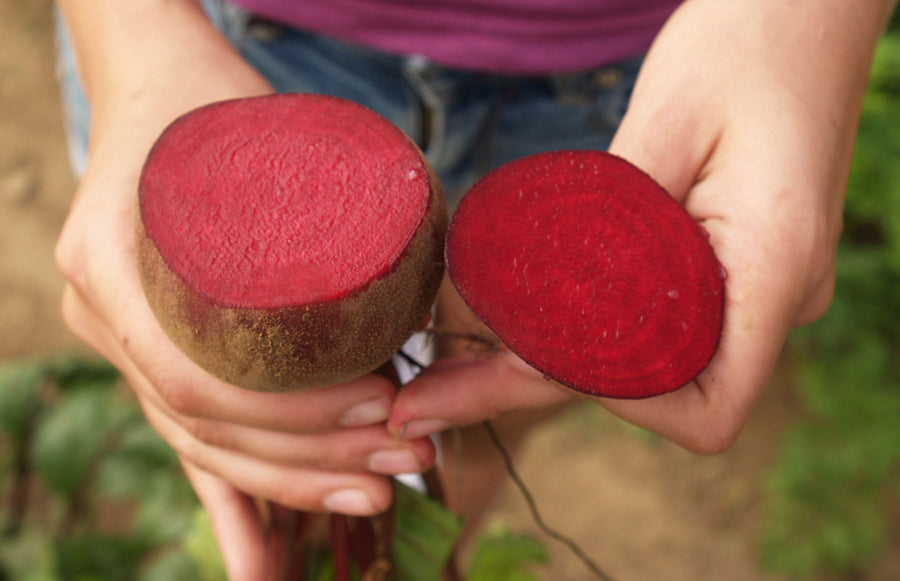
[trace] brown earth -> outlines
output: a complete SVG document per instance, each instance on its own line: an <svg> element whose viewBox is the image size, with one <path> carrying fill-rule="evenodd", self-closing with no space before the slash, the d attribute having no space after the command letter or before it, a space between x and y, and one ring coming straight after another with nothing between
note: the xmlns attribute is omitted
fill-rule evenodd
<svg viewBox="0 0 900 581"><path fill-rule="evenodd" d="M799 414L786 385L774 381L734 448L716 457L697 457L667 443L635 431L595 408L580 410L535 432L517 464L549 524L578 541L603 568L622 581L776 581L759 570L756 544L765 506L763 478L777 451L783 432ZM81 347L61 321L58 308L63 282L53 262L53 248L75 186L68 163L54 68L50 0L0 0L0 265L0 361ZM584 567L562 547L538 532L520 495L509 485L487 516L488 527L502 522L514 530L533 533L553 551L552 565L540 574L551 581L578 581L591 578ZM897 579L896 558L888 558L873 579Z"/></svg>

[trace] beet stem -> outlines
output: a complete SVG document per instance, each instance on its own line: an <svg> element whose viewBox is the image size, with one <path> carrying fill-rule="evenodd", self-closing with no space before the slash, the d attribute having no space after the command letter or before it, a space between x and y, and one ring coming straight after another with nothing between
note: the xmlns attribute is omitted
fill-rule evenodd
<svg viewBox="0 0 900 581"><path fill-rule="evenodd" d="M334 564L334 577L335 581L350 581L350 541L347 521L348 517L337 513L330 514L331 547L333 552Z"/></svg>

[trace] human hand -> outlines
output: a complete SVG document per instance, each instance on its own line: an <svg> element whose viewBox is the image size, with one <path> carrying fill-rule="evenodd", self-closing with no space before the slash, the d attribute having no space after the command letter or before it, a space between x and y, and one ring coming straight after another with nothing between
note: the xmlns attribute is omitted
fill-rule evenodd
<svg viewBox="0 0 900 581"><path fill-rule="evenodd" d="M374 374L342 385L300 393L268 394L246 391L215 379L188 359L169 340L156 321L143 295L135 263L133 233L136 182L141 161L130 156L111 158L94 156L80 187L58 246L58 261L67 279L62 312L70 329L124 372L154 429L175 449L208 512L233 579L259 579L264 562L262 523L250 497L305 511L328 511L362 515L378 513L389 506L392 490L385 474L423 470L432 464L435 450L428 440L398 441L383 426L397 389L391 381ZM116 151L104 145L98 151Z"/></svg>
<svg viewBox="0 0 900 581"><path fill-rule="evenodd" d="M649 173L706 228L717 257L727 271L725 319L720 347L707 368L694 380L677 391L644 400L596 399L600 404L621 417L695 451L708 454L724 450L734 442L773 371L790 329L821 317L832 295L835 251L841 227L842 199L869 62L876 38L891 2L874 3L864 11L837 2L816 2L799 6L781 2L737 1L724 6L714 1L695 0L685 3L668 24L646 59L627 114L610 149ZM512 355L506 354L441 364L407 387L398 397L389 424L393 430L416 438L431 429L478 422L508 411L547 406L563 398L560 389Z"/></svg>
<svg viewBox="0 0 900 581"><path fill-rule="evenodd" d="M265 566L263 524L255 500L268 501L292 509L366 515L383 511L391 501L391 486L384 474L423 470L434 462L434 449L429 440L397 441L383 427L397 388L391 382L374 374L340 386L301 393L267 394L246 391L219 381L195 365L172 344L157 323L142 293L134 252L134 214L138 180L144 159L159 133L177 116L209 102L268 93L272 88L244 62L212 28L193 2L141 3L97 2L89 11L82 3L62 2L79 49L79 62L92 107L89 161L57 246L57 262L66 280L62 313L72 331L118 367L132 386L150 423L177 452L209 515L232 579L261 579ZM190 58L184 57L184 46L191 46Z"/></svg>

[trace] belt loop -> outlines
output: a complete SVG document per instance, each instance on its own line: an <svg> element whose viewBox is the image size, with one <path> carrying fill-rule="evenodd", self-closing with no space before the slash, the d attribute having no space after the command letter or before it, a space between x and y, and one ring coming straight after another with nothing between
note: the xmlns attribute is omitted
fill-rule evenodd
<svg viewBox="0 0 900 581"><path fill-rule="evenodd" d="M438 71L437 67L424 57L418 56L413 56L406 59L402 67L403 73L420 102L422 107L421 130L423 151L430 159L435 160L440 158L444 142L446 127L447 106L440 89L435 85L434 81Z"/></svg>
<svg viewBox="0 0 900 581"><path fill-rule="evenodd" d="M608 90L613 88L621 83L624 75L621 69L617 67L606 67L608 68L597 69L592 75L593 86L601 90Z"/></svg>
<svg viewBox="0 0 900 581"><path fill-rule="evenodd" d="M621 83L624 75L621 69L617 67L604 67L593 71L559 74L550 76L550 83L559 101L565 105L575 105L593 97L599 92L613 89Z"/></svg>

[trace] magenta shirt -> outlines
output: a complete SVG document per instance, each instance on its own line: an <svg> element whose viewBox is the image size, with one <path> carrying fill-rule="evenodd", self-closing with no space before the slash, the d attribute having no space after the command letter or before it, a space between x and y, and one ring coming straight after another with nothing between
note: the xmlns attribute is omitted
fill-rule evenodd
<svg viewBox="0 0 900 581"><path fill-rule="evenodd" d="M439 64L473 70L513 74L536 74L582 70L601 66L643 53L681 0L231 0L256 15L394 54L421 55Z"/></svg>

